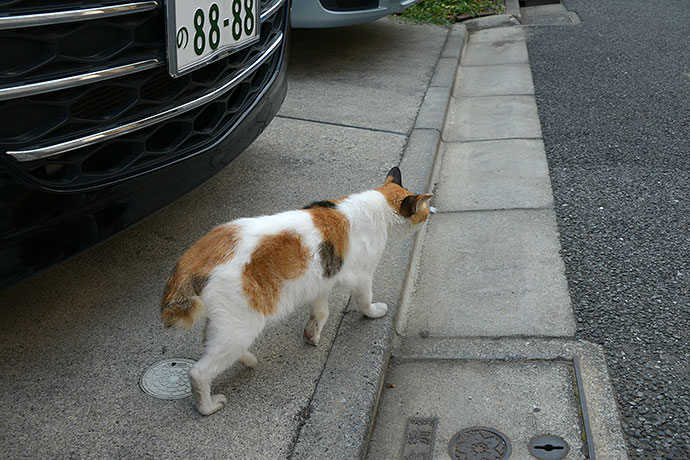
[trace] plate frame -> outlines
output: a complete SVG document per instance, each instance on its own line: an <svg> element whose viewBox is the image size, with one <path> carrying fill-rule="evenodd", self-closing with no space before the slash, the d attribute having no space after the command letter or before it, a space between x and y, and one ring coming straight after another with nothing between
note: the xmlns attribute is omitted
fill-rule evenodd
<svg viewBox="0 0 690 460"><path fill-rule="evenodd" d="M175 9L175 2L184 0L165 0L166 30L166 57L168 73L175 78L179 77L222 58L234 52L252 45L256 43L260 40L261 34L260 4L260 0L254 0L254 6L257 32L255 37L240 44L228 45L217 49L203 59L182 69L177 69L177 55L175 51L176 41L176 33L171 29L174 27Z"/></svg>

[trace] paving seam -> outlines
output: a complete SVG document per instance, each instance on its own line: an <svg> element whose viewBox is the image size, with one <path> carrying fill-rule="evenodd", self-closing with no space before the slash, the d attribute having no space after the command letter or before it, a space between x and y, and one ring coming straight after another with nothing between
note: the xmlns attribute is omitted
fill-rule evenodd
<svg viewBox="0 0 690 460"><path fill-rule="evenodd" d="M539 334L530 335L522 334L514 334L510 335L478 335L474 336L462 335L450 335L446 336L434 335L430 335L422 339L434 343L432 342L440 340L465 341L484 341L507 340L552 340L556 341L571 340L573 336L559 336ZM414 336L412 340L421 340ZM406 340L410 340L409 336Z"/></svg>
<svg viewBox="0 0 690 460"><path fill-rule="evenodd" d="M526 357L522 356L506 357L483 358L469 357L439 356L417 355L408 355L410 356L395 357L390 359L397 365L406 363L427 362L445 362L449 361L461 363L468 363L480 361L484 363L572 363L572 357L564 356L544 358L540 357Z"/></svg>
<svg viewBox="0 0 690 460"><path fill-rule="evenodd" d="M479 143L486 142L508 141L523 140L538 140L543 141L543 138L539 137L513 137L509 138L484 139L477 139L461 141L443 141L444 144L452 145L459 144ZM488 96L477 96L475 98L486 97ZM523 94L518 96L524 96Z"/></svg>
<svg viewBox="0 0 690 460"><path fill-rule="evenodd" d="M461 65L462 68L469 67L487 67L485 68L494 67L530 67L530 64L525 62L510 62L506 63L497 63L487 64ZM524 39L519 41L525 41ZM530 95L534 95L531 92ZM487 42L482 42L485 43Z"/></svg>
<svg viewBox="0 0 690 460"><path fill-rule="evenodd" d="M501 94L500 97L508 96L506 97L519 96L521 97L526 96L534 96L530 93L515 93L513 94ZM494 96L481 95L473 96L469 96L462 96L462 98L467 99L476 99L490 97L496 97ZM518 138L512 138L488 139L482 139L485 140L513 140ZM461 143L466 141L453 141L448 143ZM489 66L468 66L471 67L491 67ZM531 138L534 139L543 139L541 138ZM471 142L470 140L466 142Z"/></svg>
<svg viewBox="0 0 690 460"><path fill-rule="evenodd" d="M292 116L280 115L276 115L275 119L277 118L300 121L331 126L343 127L347 128L363 130L373 132L405 136L409 136L409 133L405 133L381 129L365 127L332 122L323 121Z"/></svg>
<svg viewBox="0 0 690 460"><path fill-rule="evenodd" d="M368 374L375 374L376 384L364 385L364 391L356 395L360 400L371 401L364 410L358 413L356 407L334 421L328 419L339 411L331 401L329 386L346 387L352 382L324 382L324 376L331 374L331 370L352 368L350 376L355 375L352 355L347 362L335 357L340 353L332 353L337 343L344 341L370 341L363 332L357 337L359 331L355 329L345 338L345 330L349 325L347 316L358 315L348 308L344 313L342 321L337 330L322 372L311 399L305 410L309 417L299 428L289 458L298 459L331 460L361 458L365 456L389 360L394 336L394 325L397 319L400 308L390 304L388 314L372 323L375 335L382 342L374 347L380 349L381 354L373 365L363 357L358 364L369 368ZM457 25L449 30L424 97L400 160L405 186L419 192L429 189L438 170L440 135L450 101L450 96L443 102L426 97L431 93L447 90L449 96L467 35L465 25ZM416 266L415 257L420 251L421 241L419 233L409 249L407 260L407 274L399 296L399 305L404 301L410 278L409 269ZM354 441L348 442L345 435L335 442L333 438L325 439L324 434L333 431L334 426L339 426L341 430L348 426L354 433ZM431 82L450 81L449 86L431 86ZM423 125L419 113L432 115ZM436 75L441 72L453 72L452 79L447 75ZM455 65L448 66L448 59L456 59ZM438 122L438 126L428 126L429 121ZM414 145L411 141L413 136L418 140Z"/></svg>
<svg viewBox="0 0 690 460"><path fill-rule="evenodd" d="M479 213L501 212L506 211L552 211L555 209L552 207L527 207L523 208L519 207L514 207L512 208L493 208L477 209L455 210L446 211L438 212L438 214L456 214Z"/></svg>

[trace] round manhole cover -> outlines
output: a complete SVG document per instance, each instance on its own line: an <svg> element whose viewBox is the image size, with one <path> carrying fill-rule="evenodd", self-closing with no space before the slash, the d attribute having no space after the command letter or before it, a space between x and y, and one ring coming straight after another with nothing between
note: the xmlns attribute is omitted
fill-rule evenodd
<svg viewBox="0 0 690 460"><path fill-rule="evenodd" d="M161 399L180 399L191 395L191 386L189 380L188 373L190 369L196 362L192 360L183 358L171 358L156 363L145 370L140 380L140 386L144 392L154 397Z"/></svg>
<svg viewBox="0 0 690 460"><path fill-rule="evenodd" d="M475 427L462 430L454 435L451 439L448 447L450 457L454 460L503 460L508 458L511 453L511 446L507 437L496 430L482 427Z"/></svg>

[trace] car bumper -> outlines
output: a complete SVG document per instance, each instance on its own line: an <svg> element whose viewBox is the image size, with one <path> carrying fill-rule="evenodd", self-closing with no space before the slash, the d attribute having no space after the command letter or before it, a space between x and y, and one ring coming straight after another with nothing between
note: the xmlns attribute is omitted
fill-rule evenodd
<svg viewBox="0 0 690 460"><path fill-rule="evenodd" d="M291 22L293 28L325 28L346 26L370 22L385 16L399 12L415 3L419 0L379 0L378 6L372 8L368 7L362 9L352 10L335 10L325 8L319 0L293 0Z"/></svg>
<svg viewBox="0 0 690 460"><path fill-rule="evenodd" d="M151 161L130 174L123 170L99 183L74 182L63 187L44 183L22 170L23 164L6 155L0 155L0 288L4 288L87 249L149 216L192 190L217 173L245 149L266 127L278 111L285 97L287 89L286 72L289 28L285 26L283 39L267 64L266 77L260 79L250 76L252 83L259 81L251 99L238 115L228 119L228 124L217 124L223 129L209 130L209 135L199 147L160 156L160 161ZM222 101L229 107L232 101ZM219 104L218 99L208 104Z"/></svg>

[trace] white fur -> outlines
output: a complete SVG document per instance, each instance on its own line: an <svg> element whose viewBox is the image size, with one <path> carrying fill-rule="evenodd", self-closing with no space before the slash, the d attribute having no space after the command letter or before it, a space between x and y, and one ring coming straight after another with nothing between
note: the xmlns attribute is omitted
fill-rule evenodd
<svg viewBox="0 0 690 460"><path fill-rule="evenodd" d="M210 383L214 377L238 360L251 367L256 364L256 358L247 350L264 328L268 320L278 319L287 315L300 305L311 303L311 317L305 329L305 337L315 345L320 341L320 334L328 316L327 297L336 283L350 289L362 313L371 318L383 316L387 310L386 303L371 303L373 274L383 253L389 234L414 230L410 222L394 212L380 192L373 190L353 195L338 203L337 209L344 214L350 223L349 246L340 271L331 278L325 278L319 256L319 246L322 241L321 233L313 224L310 213L303 211L291 211L269 216L241 219L232 222L239 228L240 240L230 261L214 269L202 293L207 318L206 347L203 355L189 372L197 407L202 414L207 415L223 408L226 402L224 395L210 395ZM250 260L252 252L262 236L279 233L285 231L297 233L312 255L305 273L297 279L287 281L282 285L276 314L268 318L251 308L242 290L242 275L244 267Z"/></svg>

